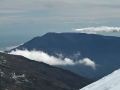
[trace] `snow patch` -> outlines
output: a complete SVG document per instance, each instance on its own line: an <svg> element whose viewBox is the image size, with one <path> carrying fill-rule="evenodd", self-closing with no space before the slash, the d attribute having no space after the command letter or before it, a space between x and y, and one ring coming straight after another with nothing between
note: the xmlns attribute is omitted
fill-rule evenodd
<svg viewBox="0 0 120 90"><path fill-rule="evenodd" d="M14 79L16 84L20 84L25 81L25 82L29 82L29 79L28 81L25 74L20 75L16 75L14 71L12 74L12 79Z"/></svg>
<svg viewBox="0 0 120 90"><path fill-rule="evenodd" d="M81 89L78 90L119 90L120 88L120 69L118 70L117 70L107 76L106 76L99 80Z"/></svg>

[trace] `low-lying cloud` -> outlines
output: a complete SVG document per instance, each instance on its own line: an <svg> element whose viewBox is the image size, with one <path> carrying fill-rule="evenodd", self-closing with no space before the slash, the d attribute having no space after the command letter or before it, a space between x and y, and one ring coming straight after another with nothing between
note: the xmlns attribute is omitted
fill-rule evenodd
<svg viewBox="0 0 120 90"><path fill-rule="evenodd" d="M33 50L32 51L24 50L18 50L10 52L10 54L21 55L30 59L42 62L52 65L75 65L75 61L74 63L71 59L67 58L66 57L63 61L61 58L57 58L53 56L49 56L48 54L41 51L37 51Z"/></svg>
<svg viewBox="0 0 120 90"><path fill-rule="evenodd" d="M96 34L98 32L120 32L120 27L109 27L105 26L101 26L99 27L93 27L83 28L75 29L76 32L85 33L92 34Z"/></svg>
<svg viewBox="0 0 120 90"><path fill-rule="evenodd" d="M82 64L87 65L85 66L90 66L95 69L96 65L94 61L92 61L88 58L84 58L83 60L79 60L79 63Z"/></svg>
<svg viewBox="0 0 120 90"><path fill-rule="evenodd" d="M5 48L6 51L9 51L20 46L21 45L23 45L23 42L22 44L15 46L10 46Z"/></svg>
<svg viewBox="0 0 120 90"><path fill-rule="evenodd" d="M0 52L4 52L2 51L0 50Z"/></svg>
<svg viewBox="0 0 120 90"><path fill-rule="evenodd" d="M24 50L15 50L17 51L12 51L8 54L20 55L33 60L46 63L50 65L71 65L82 64L83 65L92 67L94 70L96 65L95 62L91 60L88 58L84 58L83 60L75 61L69 58L65 58L63 59L59 57L60 58L57 58L53 56L48 55L48 54L41 51L37 51L33 50L32 51Z"/></svg>

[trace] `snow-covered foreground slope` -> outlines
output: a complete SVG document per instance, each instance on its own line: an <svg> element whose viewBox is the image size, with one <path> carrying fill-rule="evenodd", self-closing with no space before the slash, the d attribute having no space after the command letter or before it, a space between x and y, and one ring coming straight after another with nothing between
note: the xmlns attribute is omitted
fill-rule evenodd
<svg viewBox="0 0 120 90"><path fill-rule="evenodd" d="M107 75L109 76L106 76L103 78L85 87L81 89L78 90L120 90L120 69L113 72L114 73Z"/></svg>

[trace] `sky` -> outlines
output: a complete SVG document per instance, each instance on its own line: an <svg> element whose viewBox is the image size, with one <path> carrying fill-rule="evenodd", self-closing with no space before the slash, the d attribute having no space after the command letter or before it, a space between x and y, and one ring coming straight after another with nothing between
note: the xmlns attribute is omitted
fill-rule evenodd
<svg viewBox="0 0 120 90"><path fill-rule="evenodd" d="M33 38L33 37L40 36L48 32L75 32L76 29L92 27L99 27L103 26L112 27L120 27L119 22L120 24L120 1L118 0L0 0L0 46L1 44L0 49L2 49L9 46L14 46L25 42ZM105 35L111 35L120 36L120 33L118 32L116 33L108 33Z"/></svg>

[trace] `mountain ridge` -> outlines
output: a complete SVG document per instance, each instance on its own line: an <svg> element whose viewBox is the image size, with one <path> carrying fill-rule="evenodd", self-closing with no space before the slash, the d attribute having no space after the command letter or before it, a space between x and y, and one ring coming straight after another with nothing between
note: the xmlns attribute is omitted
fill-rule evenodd
<svg viewBox="0 0 120 90"><path fill-rule="evenodd" d="M0 87L1 90L11 89L14 90L49 90L78 90L78 88L81 88L91 83L93 81L89 79L88 79L71 72L67 70L62 69L51 66L42 62L38 62L33 60L28 59L22 56L6 54L4 53L0 53Z"/></svg>
<svg viewBox="0 0 120 90"><path fill-rule="evenodd" d="M109 36L105 36L93 34L77 33L48 33L44 35L39 37L36 37L20 46L12 50L19 49L17 50L22 50L26 49L30 51L33 50L39 51L39 50L44 52L52 56L53 56L57 57L56 53L65 55L64 56L64 57L71 58L71 57L74 53L80 52L81 55L76 59L79 60L84 58L88 58L95 62L97 66L96 65L96 70L94 70L88 67L80 65L72 66L56 66L58 67L73 71L74 72L78 74L94 80L97 80L108 74L112 72L120 67L120 60L119 62L120 56L120 37ZM92 72L95 75L91 75ZM73 60L77 60L73 58L72 58ZM114 65L113 63L114 61ZM89 72L86 72L87 71Z"/></svg>

